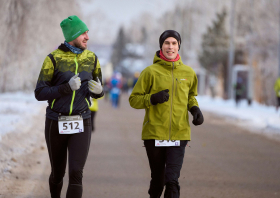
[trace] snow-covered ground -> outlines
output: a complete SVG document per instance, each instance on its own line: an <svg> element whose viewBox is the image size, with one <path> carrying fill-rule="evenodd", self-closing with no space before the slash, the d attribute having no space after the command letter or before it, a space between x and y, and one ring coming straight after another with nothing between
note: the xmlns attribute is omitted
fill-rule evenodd
<svg viewBox="0 0 280 198"><path fill-rule="evenodd" d="M33 92L24 93L26 92L15 92L11 93L1 93L0 96L0 129L1 127L0 134L0 141L2 136L7 133L15 131L26 126L30 126L30 123L34 122L33 117L35 115L39 113L39 112L42 108L47 106L47 102L46 101L40 102L37 101L34 96Z"/></svg>
<svg viewBox="0 0 280 198"><path fill-rule="evenodd" d="M233 100L223 100L219 98L213 99L207 96L198 96L197 99L202 110L203 111L207 111L219 115L228 119L229 120L234 121L234 123L251 131L257 133L261 133L270 137L274 135L280 135L280 112L278 113L276 112L275 107L262 105L255 102L253 102L251 106L248 106L246 101L241 101L240 105L237 108ZM24 127L25 125L29 125L35 120L31 117L39 113L42 108L47 106L47 101L39 102L34 98L34 93L32 92L27 93L21 92L16 92L14 93L4 93L0 94L0 141L1 139L1 135L3 135L10 132L15 131L20 127Z"/></svg>
<svg viewBox="0 0 280 198"><path fill-rule="evenodd" d="M280 111L276 112L276 108L273 106L268 106L262 105L254 101L252 103L249 107L247 100L241 100L237 108L234 100L224 100L220 98L213 98L206 96L198 96L197 99L200 107L203 111L207 111L221 116L225 118L235 124L247 129L252 132L262 134L273 138L275 135L280 136Z"/></svg>

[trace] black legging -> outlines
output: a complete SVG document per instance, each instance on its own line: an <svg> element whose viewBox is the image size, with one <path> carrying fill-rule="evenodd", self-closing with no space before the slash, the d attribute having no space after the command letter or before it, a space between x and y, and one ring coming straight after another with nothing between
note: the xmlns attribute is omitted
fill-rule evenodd
<svg viewBox="0 0 280 198"><path fill-rule="evenodd" d="M91 111L91 129L93 133L95 129L95 125L94 118L95 120L96 111Z"/></svg>
<svg viewBox="0 0 280 198"><path fill-rule="evenodd" d="M164 147L155 147L155 140L144 140L144 143L149 161L151 172L151 178L150 187L148 193L150 194L150 198L160 198L163 190L164 186L166 187L164 195L164 198L180 198L180 188L178 180L182 166L185 152L185 148L187 144L187 140L180 140L180 146Z"/></svg>
<svg viewBox="0 0 280 198"><path fill-rule="evenodd" d="M48 149L49 156L51 165L51 173L49 178L50 192L52 198L60 198L61 191L63 183L63 179L65 172L67 161L67 149L68 147L69 177L69 181L66 198L78 198L82 197L82 184L83 170L87 157L89 149L91 138L91 122L90 118L83 120L84 126L84 132L73 134L59 134L58 127L58 121L53 120L46 118L45 127L45 137Z"/></svg>

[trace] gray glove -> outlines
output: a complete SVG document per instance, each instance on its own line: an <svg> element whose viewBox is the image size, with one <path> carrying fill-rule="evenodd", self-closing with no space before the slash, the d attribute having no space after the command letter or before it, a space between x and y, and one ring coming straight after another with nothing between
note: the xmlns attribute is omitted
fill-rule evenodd
<svg viewBox="0 0 280 198"><path fill-rule="evenodd" d="M99 94L103 92L102 91L103 89L100 81L98 77L97 80L97 82L93 80L88 81L88 85L89 91L95 94Z"/></svg>
<svg viewBox="0 0 280 198"><path fill-rule="evenodd" d="M79 74L80 73L77 74L70 79L69 82L68 82L73 92L74 91L79 89L81 85L81 81L79 77L78 78Z"/></svg>

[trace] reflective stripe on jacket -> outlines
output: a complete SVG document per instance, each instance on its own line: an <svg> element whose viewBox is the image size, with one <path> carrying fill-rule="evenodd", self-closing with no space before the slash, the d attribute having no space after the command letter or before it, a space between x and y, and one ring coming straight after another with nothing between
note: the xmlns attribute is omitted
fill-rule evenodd
<svg viewBox="0 0 280 198"><path fill-rule="evenodd" d="M159 58L158 51L154 57L153 64L143 70L129 98L130 106L137 109L145 109L145 115L142 130L142 139L145 140L151 139L164 140L191 140L191 131L188 118L188 110L194 106L199 106L195 97L197 94L197 78L194 70L190 67L183 64L181 58L175 62L168 62ZM169 89L169 100L163 104L151 105L150 101L151 95L165 89Z"/></svg>

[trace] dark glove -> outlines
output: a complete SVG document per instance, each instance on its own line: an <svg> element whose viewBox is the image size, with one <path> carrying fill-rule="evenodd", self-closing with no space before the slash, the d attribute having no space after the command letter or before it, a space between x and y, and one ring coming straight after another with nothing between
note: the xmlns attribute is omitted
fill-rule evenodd
<svg viewBox="0 0 280 198"><path fill-rule="evenodd" d="M165 102L169 100L169 93L168 95L169 90L167 89L165 90L163 90L157 93L151 95L151 103L154 105L158 104L159 102L160 104Z"/></svg>
<svg viewBox="0 0 280 198"><path fill-rule="evenodd" d="M195 126L200 125L204 122L204 119L202 113L199 108L200 107L194 106L190 109L190 111L193 117L193 121L192 122Z"/></svg>

